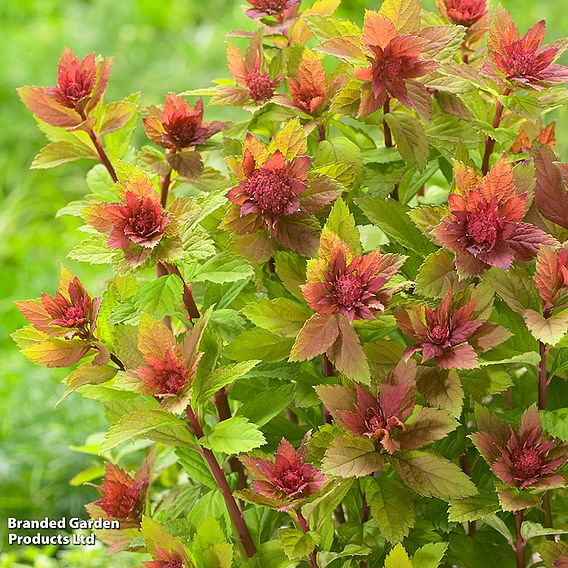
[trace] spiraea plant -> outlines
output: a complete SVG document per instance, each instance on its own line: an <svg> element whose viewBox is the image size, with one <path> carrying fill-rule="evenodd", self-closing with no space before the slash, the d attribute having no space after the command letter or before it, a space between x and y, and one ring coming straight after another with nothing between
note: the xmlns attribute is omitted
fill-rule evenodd
<svg viewBox="0 0 568 568"><path fill-rule="evenodd" d="M17 302L29 325L13 335L23 354L38 365L70 368L61 399L80 395L104 405L109 431L89 440L89 451L100 455L98 466L80 474L100 492L85 514L120 521L120 529L98 531L110 554L120 551L143 553L148 568L282 567L403 568L568 566L566 464L568 457L568 167L555 152L555 124L549 116L567 101L568 69L558 61L568 41L545 42L546 22L519 31L506 11L483 0L439 0L437 13L425 11L417 0L386 0L351 21L334 16L340 0L249 0L242 13L249 30L232 33L226 44L227 74L210 87L178 94L164 90L164 103L141 108L137 94L109 103L105 96L113 60L89 54L83 60L65 47L52 87L23 87L18 92L49 141L32 162L32 168L48 168L81 159L92 161L83 198L60 211L84 221L70 260L108 266L108 279L90 291L64 266L56 292L38 290L39 299ZM209 119L219 105L241 107L238 121L218 123ZM133 131L142 120L148 141L140 148L133 146Z"/></svg>

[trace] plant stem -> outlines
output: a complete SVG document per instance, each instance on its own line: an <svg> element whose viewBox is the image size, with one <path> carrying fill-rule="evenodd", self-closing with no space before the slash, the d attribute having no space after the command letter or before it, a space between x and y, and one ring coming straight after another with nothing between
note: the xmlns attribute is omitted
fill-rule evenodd
<svg viewBox="0 0 568 568"><path fill-rule="evenodd" d="M327 136L325 122L322 121L319 125L318 127L318 131L319 141L323 141L326 140L326 134Z"/></svg>
<svg viewBox="0 0 568 568"><path fill-rule="evenodd" d="M482 171L483 175L487 174L489 170L490 159L494 149L496 141L492 138L488 136L486 139L485 148L482 164ZM496 107L495 114L493 119L492 126L495 130L498 128L501 122L503 114L504 108L501 102L497 98L496 103ZM510 94L510 90L506 89L502 95L507 96Z"/></svg>
<svg viewBox="0 0 568 568"><path fill-rule="evenodd" d="M516 537L515 550L517 558L517 568L526 568L526 563L525 552L526 542L521 535L521 527L523 520L523 510L514 512L516 531Z"/></svg>
<svg viewBox="0 0 568 568"><path fill-rule="evenodd" d="M162 208L166 208L169 191L171 180L172 169L171 168L162 180L161 189L161 204Z"/></svg>
<svg viewBox="0 0 568 568"><path fill-rule="evenodd" d="M114 362L119 368L122 371L126 370L125 369L124 365L120 359L115 355L111 353L109 357L110 357L110 360Z"/></svg>
<svg viewBox="0 0 568 568"><path fill-rule="evenodd" d="M462 470L467 475L471 478L472 464L467 453L466 449L463 454L459 458ZM467 534L470 537L474 535L476 531L476 525L475 521L468 521Z"/></svg>
<svg viewBox="0 0 568 568"><path fill-rule="evenodd" d="M296 509L295 511L298 520L298 524L299 524L303 533L305 534L309 532L309 525L307 520L303 516L299 509ZM319 568L317 561L317 555L314 549L310 554L310 566L313 568Z"/></svg>
<svg viewBox="0 0 568 568"><path fill-rule="evenodd" d="M323 373L324 377L331 377L335 376L335 370L333 365L326 353L323 356ZM331 423L332 420L329 412L322 403L322 412L324 425L325 424Z"/></svg>
<svg viewBox="0 0 568 568"><path fill-rule="evenodd" d="M200 446L200 452L206 460L224 498L229 513L240 540L249 559L254 556L256 552L256 547L244 519L243 514L237 504L223 472L212 451L207 448ZM204 433L197 415L193 411L190 406L187 406L186 411L191 430L198 439L203 437Z"/></svg>
<svg viewBox="0 0 568 568"><path fill-rule="evenodd" d="M384 141L385 147L389 148L393 147L392 136L391 130L387 123L385 119L383 119ZM388 96L383 107L383 112L385 117L390 111L390 100Z"/></svg>
<svg viewBox="0 0 568 568"><path fill-rule="evenodd" d="M171 274L175 274L179 276L182 281L184 290L182 298L184 305L189 317L191 320L200 318L200 313L198 308L193 297L191 285L188 285L182 275L178 267L175 265L167 263L162 263L166 270Z"/></svg>
<svg viewBox="0 0 568 568"><path fill-rule="evenodd" d="M546 410L547 406L547 389L548 385L547 368L547 363L548 347L543 342L539 342L539 350L541 359L539 364L538 373L538 410ZM553 523L551 507L550 493L546 492L543 498L544 526L549 528L553 528ZM547 539L551 540L553 538L550 534Z"/></svg>
<svg viewBox="0 0 568 568"><path fill-rule="evenodd" d="M116 173L108 156L100 140L91 127L86 130L96 150L99 157L99 161L103 164L109 173L114 183L118 181ZM81 116L84 121L88 119L87 118L84 111L82 111Z"/></svg>
<svg viewBox="0 0 568 568"><path fill-rule="evenodd" d="M362 504L361 502L360 522L362 526L369 520L369 514L370 510L364 493L360 489L361 498ZM368 565L366 560L361 560L359 564L359 568L367 568Z"/></svg>
<svg viewBox="0 0 568 568"><path fill-rule="evenodd" d="M546 410L547 406L547 388L548 384L547 375L547 361L548 347L543 343L539 341L539 350L541 359L539 364L538 375L538 410Z"/></svg>
<svg viewBox="0 0 568 568"><path fill-rule="evenodd" d="M222 388L214 394L214 402L217 409L219 421L230 419L232 415L229 405L226 386ZM229 464L232 472L237 474L238 478L237 485L237 489L244 489L247 485L247 478L246 473L242 464L235 456L229 458Z"/></svg>

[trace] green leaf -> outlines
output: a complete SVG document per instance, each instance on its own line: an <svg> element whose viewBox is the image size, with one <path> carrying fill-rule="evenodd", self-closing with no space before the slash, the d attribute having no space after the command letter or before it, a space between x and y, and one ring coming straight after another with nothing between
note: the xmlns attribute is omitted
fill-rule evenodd
<svg viewBox="0 0 568 568"><path fill-rule="evenodd" d="M284 155L287 160L292 160L298 156L306 154L307 150L307 138L306 133L298 117L294 118L286 123L276 134L273 138L268 148L269 152L272 153L278 150Z"/></svg>
<svg viewBox="0 0 568 568"><path fill-rule="evenodd" d="M192 398L192 407L200 406L207 403L210 397L222 388L232 383L246 374L260 362L257 359L252 361L245 361L220 367L214 370L202 379L199 375L193 385Z"/></svg>
<svg viewBox="0 0 568 568"><path fill-rule="evenodd" d="M496 486L498 496L501 508L503 511L512 512L531 508L539 505L542 497L542 495L537 494L526 491L519 490L501 483L497 483Z"/></svg>
<svg viewBox="0 0 568 568"><path fill-rule="evenodd" d="M377 451L372 440L359 436L343 435L333 439L326 453L322 464L322 468L324 472L331 475L345 478L356 477L362 477L381 470L383 466L383 459Z"/></svg>
<svg viewBox="0 0 568 568"><path fill-rule="evenodd" d="M477 493L477 489L466 474L457 466L448 460L438 455L419 451L399 452L388 458L392 466L406 485L421 495L428 497L435 497L446 500L468 497Z"/></svg>
<svg viewBox="0 0 568 568"><path fill-rule="evenodd" d="M265 329L279 335L286 337L296 337L304 323L311 317L312 312L304 306L285 298L277 298L272 300L262 300L258 302L246 305L242 312L247 318L258 327Z"/></svg>
<svg viewBox="0 0 568 568"><path fill-rule="evenodd" d="M384 119L391 130L398 150L403 159L411 166L422 169L427 165L429 156L429 149L427 136L422 123L411 115L406 113L398 112L393 112L385 115Z"/></svg>
<svg viewBox="0 0 568 568"><path fill-rule="evenodd" d="M455 417L459 417L463 406L464 393L459 375L454 370L446 370L435 367L420 367L417 381L418 389L428 402L433 405L448 412Z"/></svg>
<svg viewBox="0 0 568 568"><path fill-rule="evenodd" d="M190 279L194 282L212 282L221 284L229 282L234 282L251 278L254 273L251 265L243 258L228 252L223 252L206 261L196 271Z"/></svg>
<svg viewBox="0 0 568 568"><path fill-rule="evenodd" d="M536 537L552 535L566 534L568 531L560 529L555 529L548 527L544 527L538 523L528 521L524 521L521 526L521 535L525 540L529 540Z"/></svg>
<svg viewBox="0 0 568 568"><path fill-rule="evenodd" d="M109 249L106 245L106 240L104 235L94 235L82 241L77 245L67 254L68 258L81 262L85 262L91 264L111 264L120 259L120 252L115 249Z"/></svg>
<svg viewBox="0 0 568 568"><path fill-rule="evenodd" d="M274 362L283 360L288 358L293 343L292 339L280 337L266 330L257 328L252 330L247 330L240 335L232 342L225 347L224 351L224 355L229 358L238 361L243 361L257 359L267 362Z"/></svg>
<svg viewBox="0 0 568 568"><path fill-rule="evenodd" d="M155 409L145 409L126 414L107 431L100 450L102 454L125 442L140 438L147 439L167 445L176 446L194 446L194 438L185 423L174 415L167 411Z"/></svg>
<svg viewBox="0 0 568 568"><path fill-rule="evenodd" d="M413 568L437 568L440 564L445 554L449 544L445 542L438 542L436 543L428 543L417 550L414 555L412 561Z"/></svg>
<svg viewBox="0 0 568 568"><path fill-rule="evenodd" d="M304 325L298 334L291 351L289 361L296 362L310 360L326 352L333 346L339 335L339 330L338 319L334 316L314 314Z"/></svg>
<svg viewBox="0 0 568 568"><path fill-rule="evenodd" d="M255 424L251 423L245 418L241 416L236 416L229 419L217 423L205 437L199 440L200 444L214 451L229 454L237 454L247 452L259 447L266 443L264 436Z"/></svg>
<svg viewBox="0 0 568 568"><path fill-rule="evenodd" d="M73 371L67 378L65 391L57 402L58 404L78 388L87 384L99 384L104 383L112 379L118 371L116 367L109 365L95 365L91 363L86 363Z"/></svg>
<svg viewBox="0 0 568 568"><path fill-rule="evenodd" d="M319 535L310 531L310 532L305 533L293 528L285 528L279 530L279 538L283 549L287 557L291 560L299 560L308 556L314 549L319 540Z"/></svg>
<svg viewBox="0 0 568 568"><path fill-rule="evenodd" d="M357 204L361 209L370 222L376 225L385 232L391 241L400 244L422 256L426 256L438 250L422 233L411 220L408 215L409 209L392 199L387 200L364 197L355 200Z"/></svg>
<svg viewBox="0 0 568 568"><path fill-rule="evenodd" d="M294 401L294 386L291 384L286 384L276 388L271 388L262 391L251 399L245 401L240 407L236 415L244 417L261 427L270 421Z"/></svg>
<svg viewBox="0 0 568 568"><path fill-rule="evenodd" d="M299 287L306 283L306 260L292 252L278 251L274 254L275 264L275 271L289 293L299 300L304 301L303 295Z"/></svg>
<svg viewBox="0 0 568 568"><path fill-rule="evenodd" d="M218 484L211 472L210 468L198 449L187 447L179 447L174 450L179 463L185 471L188 476L188 478L212 489L218 489Z"/></svg>
<svg viewBox="0 0 568 568"><path fill-rule="evenodd" d="M457 274L454 269L454 259L452 255L443 249L429 255L419 269L416 279L416 293L429 298L441 298L449 287L451 286L453 290L458 290L460 286Z"/></svg>
<svg viewBox="0 0 568 568"><path fill-rule="evenodd" d="M350 212L348 207L342 199L338 199L332 208L324 228L338 236L341 240L347 244L350 250L354 253L360 253L361 249L360 240L360 235L357 229L354 217Z"/></svg>
<svg viewBox="0 0 568 568"><path fill-rule="evenodd" d="M382 535L392 544L402 541L407 536L415 521L413 497L402 484L395 480L383 476L378 478L364 478L363 485L366 499L371 509L371 513L378 525Z"/></svg>
<svg viewBox="0 0 568 568"><path fill-rule="evenodd" d="M315 14L306 14L301 17L306 23L314 36L320 43L332 39L347 36L361 36L361 29L353 22L331 16L326 16Z"/></svg>
<svg viewBox="0 0 568 568"><path fill-rule="evenodd" d="M403 546L399 543L391 550L385 559L384 568L413 568L413 565L406 551Z"/></svg>
<svg viewBox="0 0 568 568"><path fill-rule="evenodd" d="M461 523L466 522L471 522L482 519L484 517L496 513L500 508L496 495L488 491L481 491L478 495L450 501L448 512L448 521L455 522Z"/></svg>
<svg viewBox="0 0 568 568"><path fill-rule="evenodd" d="M527 309L524 313L525 322L529 330L536 339L551 346L558 344L564 338L568 332L568 309L545 318L544 316L531 309Z"/></svg>
<svg viewBox="0 0 568 568"><path fill-rule="evenodd" d="M399 35L415 32L420 29L420 21L421 5L420 0L384 0L379 11L394 24Z"/></svg>
<svg viewBox="0 0 568 568"><path fill-rule="evenodd" d="M481 279L492 288L501 299L513 310L522 315L528 308L540 312L540 303L538 291L535 284L524 269L514 266L506 271L496 268L492 268L482 275Z"/></svg>
<svg viewBox="0 0 568 568"><path fill-rule="evenodd" d="M45 146L40 151L35 157L30 167L32 169L45 169L54 167L61 164L77 160L83 158L97 158L90 149L82 144L69 141L58 141L52 142Z"/></svg>
<svg viewBox="0 0 568 568"><path fill-rule="evenodd" d="M540 411L541 419L541 423L544 430L552 436L560 439L564 441L568 441L568 409L564 408L551 411Z"/></svg>

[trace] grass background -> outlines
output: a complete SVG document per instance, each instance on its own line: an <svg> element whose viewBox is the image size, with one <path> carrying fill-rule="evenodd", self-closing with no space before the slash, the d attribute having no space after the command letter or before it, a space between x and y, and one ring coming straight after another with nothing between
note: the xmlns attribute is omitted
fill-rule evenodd
<svg viewBox="0 0 568 568"><path fill-rule="evenodd" d="M84 175L90 164L73 164L46 171L28 171L29 163L45 141L27 110L16 97L16 87L29 84L48 85L55 82L57 60L65 44L82 56L92 51L114 57L114 66L106 100L118 100L134 91L143 91L142 103L161 103L165 93L207 86L213 78L227 76L223 45L225 34L232 29L255 27L245 16L238 0L1 0L0 5L0 70L0 352L0 551L7 517L33 518L81 515L83 503L94 498L90 490L68 485L73 475L92 464L96 458L71 451L70 445L82 445L90 434L104 429L104 419L96 404L75 395L54 409L66 371L52 371L32 365L17 352L9 335L25 323L13 305L13 300L37 297L43 291L53 292L57 282L60 262L65 261L95 295L103 290L107 271L65 260L66 254L78 240L75 220L54 217L57 210L71 200L80 198L85 190ZM540 18L548 19L547 41L568 35L565 0L507 0L503 2L522 31ZM53 564L39 556L36 566L106 566L102 553L81 554ZM361 21L364 8L379 8L379 1L344 0L339 15ZM565 122L559 130L559 152L566 159L568 146ZM216 108L208 112L208 117L229 117L230 110ZM13 556L5 556L0 566L12 566ZM425 8L433 9L433 0L425 0ZM136 136L140 143L144 138L140 127ZM38 556L36 551L29 550L28 557Z"/></svg>

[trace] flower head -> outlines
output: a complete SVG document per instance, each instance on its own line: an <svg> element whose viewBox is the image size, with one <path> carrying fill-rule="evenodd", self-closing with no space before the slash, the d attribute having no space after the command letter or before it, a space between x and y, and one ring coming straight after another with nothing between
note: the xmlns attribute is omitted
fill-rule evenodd
<svg viewBox="0 0 568 568"><path fill-rule="evenodd" d="M153 457L149 456L144 462L133 478L117 465L107 462L105 466L105 474L102 487L90 484L97 489L102 498L86 506L91 516L102 516L107 518L120 520L123 528L130 526L139 526L145 506L146 496L150 480Z"/></svg>
<svg viewBox="0 0 568 568"><path fill-rule="evenodd" d="M144 566L147 568L183 568L186 566L194 565L190 564L187 555L181 546L176 550L169 551L159 546L156 546L154 553L155 560L144 562Z"/></svg>
<svg viewBox="0 0 568 568"><path fill-rule="evenodd" d="M274 95L276 90L282 81L283 76L272 76L264 57L261 34L254 35L244 55L238 47L229 43L226 48L228 69L236 82L236 86L223 86L219 87L213 101L218 104L242 105L246 104L261 105L269 101Z"/></svg>
<svg viewBox="0 0 568 568"><path fill-rule="evenodd" d="M96 106L105 91L109 78L112 65L112 59L102 59L96 61L94 53L90 54L81 61L70 49L65 48L61 56L58 66L57 85L49 87L23 87L18 90L20 97L26 105L37 117L51 125L62 127L74 127L84 121L86 114Z"/></svg>
<svg viewBox="0 0 568 568"><path fill-rule="evenodd" d="M438 0L437 3L441 14L447 17L452 23L469 27L478 22L487 14L487 5L486 0Z"/></svg>
<svg viewBox="0 0 568 568"><path fill-rule="evenodd" d="M405 356L409 356L418 351L422 352L422 362L434 360L437 366L446 369L469 369L478 366L477 352L489 350L508 338L508 332L495 324L477 318L475 299L471 299L464 304L452 307L452 290L450 287L436 309L421 305L412 305L408 308L397 310L397 321L402 331L416 343L405 350Z"/></svg>
<svg viewBox="0 0 568 568"><path fill-rule="evenodd" d="M433 61L426 61L420 57L425 41L417 34L398 35L396 28L392 22L382 14L367 10L363 29L362 44L370 65L365 68L357 68L354 76L363 81L361 101L359 111L360 116L367 115L383 107L389 96L397 99L408 108L414 108L406 86L406 82L426 74L436 68L437 64Z"/></svg>
<svg viewBox="0 0 568 568"><path fill-rule="evenodd" d="M565 46L561 41L541 49L546 27L545 21L541 20L529 29L525 35L521 37L510 16L504 8L499 7L494 16L490 30L488 47L494 71L515 87L520 88L530 87L537 89L568 81L568 68L553 63L561 55Z"/></svg>
<svg viewBox="0 0 568 568"><path fill-rule="evenodd" d="M200 320L185 337L183 343L179 344L170 329L161 322L145 315L141 320L138 335L138 348L144 359L145 364L134 369L128 371L121 377L121 384L126 389L151 395L158 399L163 407L176 411L183 408L187 405L190 389L202 354L199 350L199 345L206 319Z"/></svg>
<svg viewBox="0 0 568 568"><path fill-rule="evenodd" d="M307 302L313 310L322 315L341 314L351 320L372 319L375 311L384 311L386 305L395 290L395 287L385 288L385 284L395 275L406 259L400 255L388 254L382 255L378 249L364 256L353 256L346 245L336 238L332 244L330 254L321 258L321 253L328 245L321 246L318 271L310 271L307 284L301 288Z"/></svg>
<svg viewBox="0 0 568 568"><path fill-rule="evenodd" d="M524 412L518 431L503 424L495 417L489 418L478 417L478 432L471 435L473 442L481 454L491 467L492 472L507 485L522 490L526 488L545 489L564 486L565 482L564 477L557 471L568 461L568 449L566 444L543 433L537 408L533 405Z"/></svg>
<svg viewBox="0 0 568 568"><path fill-rule="evenodd" d="M286 511L301 504L303 500L317 492L324 486L326 479L319 469L305 462L306 449L303 442L297 452L288 441L283 438L278 447L273 460L246 456L239 458L248 470L254 479L252 486L252 491L268 499L267 503L281 511Z"/></svg>
<svg viewBox="0 0 568 568"><path fill-rule="evenodd" d="M131 265L136 266L142 263L165 236L169 236L173 227L169 226L172 219L169 212L163 210L159 197L150 179L143 172L138 172L130 178L119 182L118 187L119 192L123 197L123 201L117 202L96 204L85 209L83 214L87 222L101 232L108 234L107 246L114 249L123 249L125 253L125 258Z"/></svg>
<svg viewBox="0 0 568 568"><path fill-rule="evenodd" d="M26 317L33 327L49 335L62 336L67 339L78 337L82 339L88 339L92 337L101 300L90 296L85 289L82 283L66 269L62 266L59 289L54 296L43 293L39 300L20 301L16 304L21 313Z"/></svg>
<svg viewBox="0 0 568 568"><path fill-rule="evenodd" d="M293 22L296 18L300 4L300 0L246 0L253 7L246 11L246 15L252 19L263 19L263 22L272 28L276 28L280 31L285 31Z"/></svg>
<svg viewBox="0 0 568 568"><path fill-rule="evenodd" d="M553 244L555 240L541 230L522 221L527 209L526 204L527 194L517 194L512 166L503 158L493 168L484 179L479 179L475 171L462 165L458 166L455 173L457 192L449 195L448 202L450 212L433 231L433 235L441 244L456 252L456 265L464 275L478 275L492 265L506 270L515 261L528 261L536 255L540 244Z"/></svg>
<svg viewBox="0 0 568 568"><path fill-rule="evenodd" d="M203 123L203 102L201 98L197 101L194 108L182 97L174 93L168 93L161 115L158 108L151 109L149 116L144 119L144 127L149 138L158 145L171 150L180 150L202 144L209 138L224 128L225 123L219 122Z"/></svg>
<svg viewBox="0 0 568 568"><path fill-rule="evenodd" d="M328 84L326 73L320 60L314 52L308 49L304 49L298 68L297 76L288 78L288 86L290 94L290 98L284 95L278 95L277 99L279 103L310 115L320 115L323 110L328 107L331 100L338 90L346 82L346 77L338 75Z"/></svg>
<svg viewBox="0 0 568 568"><path fill-rule="evenodd" d="M265 160L260 160L256 154L249 135L244 149L242 167L243 176L239 184L231 189L227 194L228 199L240 208L240 216L254 215L265 222L273 236L277 233L278 224L281 218L299 213L301 208L299 196L307 187L306 180L311 159L304 155L288 161L280 151L275 152Z"/></svg>

